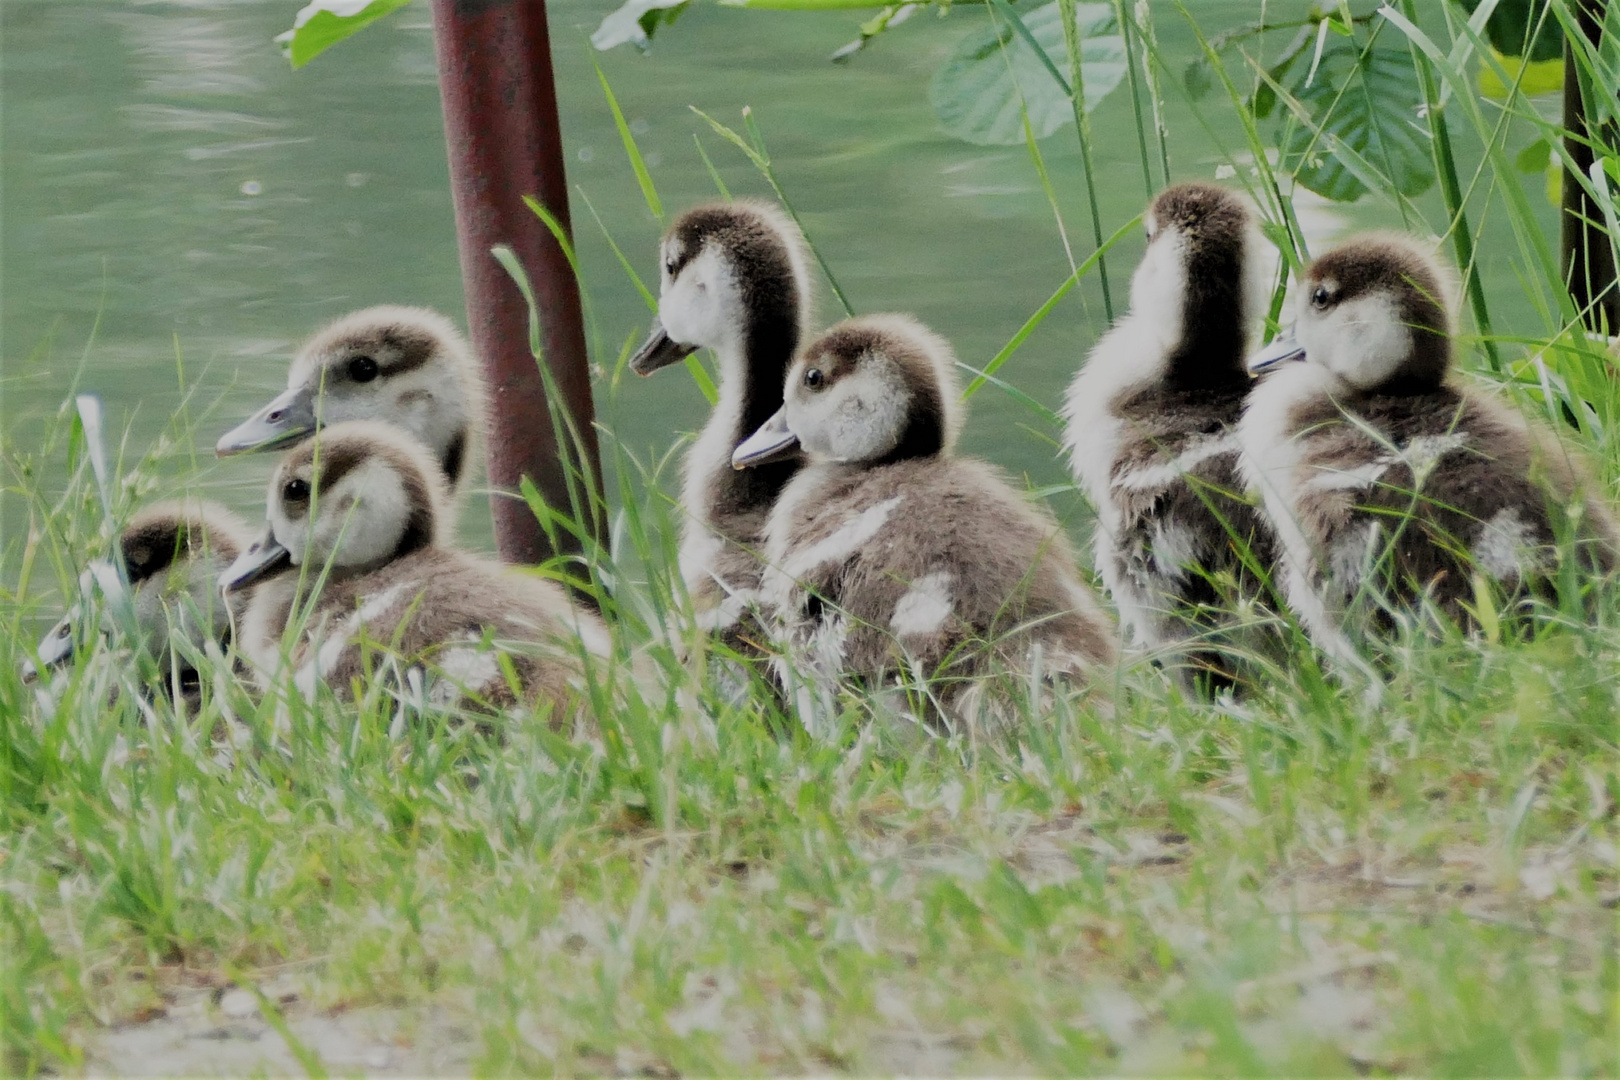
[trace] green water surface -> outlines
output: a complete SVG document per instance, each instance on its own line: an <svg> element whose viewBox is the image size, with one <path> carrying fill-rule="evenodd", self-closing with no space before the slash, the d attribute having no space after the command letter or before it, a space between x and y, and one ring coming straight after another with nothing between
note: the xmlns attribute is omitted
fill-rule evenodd
<svg viewBox="0 0 1620 1080"><path fill-rule="evenodd" d="M383 301L430 305L464 319L428 6L415 4L294 73L270 39L290 24L297 2L10 0L3 8L3 327L0 422L15 447L31 446L79 378L107 399L112 429L137 453L182 418L196 429L196 470L185 445L169 452L165 483L218 497L258 520L269 458L213 461L212 441L281 386L292 349L327 318ZM915 18L842 67L826 57L853 36L861 15L746 12L705 5L693 9L644 56L626 48L599 55L670 212L716 193L693 143L698 133L735 194L769 194L758 173L687 108L692 104L733 125L751 105L783 185L858 311L910 310L951 338L964 361L982 366L1069 273L1069 258L1025 148L968 146L941 133L925 97L929 75L953 45L987 18L981 8ZM655 283L658 225L641 198L593 71L587 37L611 2L558 0L550 5L576 234L594 320L593 361L609 370L649 317L582 199L587 196L645 279ZM702 423L705 402L679 369L654 380L599 378L599 418L632 453L647 459ZM1002 371L1021 390L1051 409L1105 323L1098 279L1088 277ZM1004 392L989 388L974 400L964 445L1041 486L1066 482L1051 422ZM1105 234L1140 210L1146 197L1130 104L1122 87L1094 115ZM1167 92L1173 176L1211 179L1240 138L1229 104L1206 98L1201 121L1175 90ZM1092 247L1076 139L1068 128L1042 143L1076 259ZM1308 210L1308 224L1324 237L1354 222L1399 223L1367 199L1363 207ZM1172 4L1153 4L1166 56L1193 57L1194 38ZM1190 5L1202 25L1219 30L1254 14L1252 2L1208 0ZM1116 302L1122 302L1141 241L1132 236L1111 259ZM487 510L474 503L463 533L476 546L488 544ZM1510 259L1486 263L1494 291L1518 289ZM1086 527L1078 498L1059 492L1053 501L1078 534ZM24 519L14 498L0 521L13 539ZM839 312L823 283L820 323ZM40 463L49 488L66 459Z"/></svg>

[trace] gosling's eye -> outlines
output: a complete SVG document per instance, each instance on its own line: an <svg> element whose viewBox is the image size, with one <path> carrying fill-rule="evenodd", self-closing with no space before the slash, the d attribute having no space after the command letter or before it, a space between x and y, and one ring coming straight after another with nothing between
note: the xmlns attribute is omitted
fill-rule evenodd
<svg viewBox="0 0 1620 1080"><path fill-rule="evenodd" d="M817 368L808 368L805 373L803 380L806 387L811 390L819 390L825 384L825 377L823 372Z"/></svg>
<svg viewBox="0 0 1620 1080"><path fill-rule="evenodd" d="M676 275L678 267L675 259L670 259L665 262L664 267L666 274L672 278Z"/></svg>
<svg viewBox="0 0 1620 1080"><path fill-rule="evenodd" d="M353 358L348 362L347 369L348 376L352 381L362 383L368 382L376 378L379 372L379 366L375 359L369 356L361 355Z"/></svg>
<svg viewBox="0 0 1620 1080"><path fill-rule="evenodd" d="M309 497L310 491L308 483L304 480L299 478L294 478L287 481L283 488L282 494L284 501L293 503L306 501Z"/></svg>
<svg viewBox="0 0 1620 1080"><path fill-rule="evenodd" d="M71 635L72 629L70 624L65 623L58 627L56 634L57 638L66 639Z"/></svg>
<svg viewBox="0 0 1620 1080"><path fill-rule="evenodd" d="M1319 285L1313 291L1311 295L1311 302L1314 307L1319 310L1324 309L1329 306L1332 300L1332 295L1328 289L1324 286Z"/></svg>

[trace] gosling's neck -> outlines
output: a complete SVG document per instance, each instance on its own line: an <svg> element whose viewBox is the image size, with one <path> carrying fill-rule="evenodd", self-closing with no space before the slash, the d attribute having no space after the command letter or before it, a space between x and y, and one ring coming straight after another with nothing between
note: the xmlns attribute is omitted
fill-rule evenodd
<svg viewBox="0 0 1620 1080"><path fill-rule="evenodd" d="M1182 307L1180 333L1167 358L1165 382L1178 389L1190 391L1215 391L1246 388L1251 381L1244 364L1248 352L1250 315L1243 261L1231 250L1223 248L1201 253L1188 263Z"/></svg>
<svg viewBox="0 0 1620 1080"><path fill-rule="evenodd" d="M752 311L738 335L717 350L722 379L713 423L725 434L716 453L723 449L715 469L714 507L734 512L767 509L800 467L801 462L791 459L737 471L730 464L730 452L782 408L784 382L800 341L800 323L796 308L772 311Z"/></svg>

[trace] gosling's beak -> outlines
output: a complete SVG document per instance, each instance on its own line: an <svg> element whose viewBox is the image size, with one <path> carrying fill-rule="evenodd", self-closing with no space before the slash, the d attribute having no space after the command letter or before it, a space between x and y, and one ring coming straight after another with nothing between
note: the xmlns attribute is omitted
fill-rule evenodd
<svg viewBox="0 0 1620 1080"><path fill-rule="evenodd" d="M1246 363L1250 374L1259 374L1281 364L1306 360L1306 351L1298 342L1290 329L1281 333L1268 345L1250 357Z"/></svg>
<svg viewBox="0 0 1620 1080"><path fill-rule="evenodd" d="M221 437L216 446L216 453L220 456L251 452L276 450L315 432L317 425L314 387L303 385L286 390L251 417Z"/></svg>
<svg viewBox="0 0 1620 1080"><path fill-rule="evenodd" d="M795 451L799 444L798 436L789 429L784 405L757 430L736 447L732 456L733 467L739 470L783 459Z"/></svg>
<svg viewBox="0 0 1620 1080"><path fill-rule="evenodd" d="M629 361L630 368L639 375L646 376L664 367L682 360L696 351L696 347L677 343L670 338L659 319L655 316L648 338Z"/></svg>
<svg viewBox="0 0 1620 1080"><path fill-rule="evenodd" d="M221 574L218 584L223 592L230 593L275 576L293 566L290 552L275 539L271 527L267 525L263 534L252 544Z"/></svg>

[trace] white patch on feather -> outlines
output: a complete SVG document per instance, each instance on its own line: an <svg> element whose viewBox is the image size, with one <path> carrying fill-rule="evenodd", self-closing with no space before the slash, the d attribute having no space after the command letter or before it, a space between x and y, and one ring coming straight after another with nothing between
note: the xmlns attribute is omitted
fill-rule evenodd
<svg viewBox="0 0 1620 1080"><path fill-rule="evenodd" d="M954 610L950 591L953 575L947 571L938 571L917 577L896 605L890 623L890 630L900 636L919 636L937 633Z"/></svg>
<svg viewBox="0 0 1620 1080"><path fill-rule="evenodd" d="M435 666L442 676L463 689L479 692L493 683L501 674L500 664L493 648L474 643L468 646L447 648L440 653Z"/></svg>
<svg viewBox="0 0 1620 1080"><path fill-rule="evenodd" d="M1205 546L1196 530L1168 524L1157 520L1153 525L1152 546L1154 568L1160 575L1179 581L1185 581L1188 575L1188 568L1200 565L1203 560Z"/></svg>
<svg viewBox="0 0 1620 1080"><path fill-rule="evenodd" d="M1119 476L1112 481L1111 488L1116 491L1147 492L1162 489L1190 473L1199 465L1209 460L1237 450L1238 444L1234 435L1222 434L1196 439L1171 461L1145 466Z"/></svg>
<svg viewBox="0 0 1620 1080"><path fill-rule="evenodd" d="M1476 563L1488 576L1500 581L1514 581L1542 561L1538 556L1534 530L1520 515L1517 509L1509 507L1500 510L1488 521L1484 523L1473 545L1473 555Z"/></svg>
<svg viewBox="0 0 1620 1080"><path fill-rule="evenodd" d="M1416 478L1423 479L1448 453L1468 447L1470 438L1466 432L1455 431L1436 435L1420 435L1411 439L1399 454L1400 459L1406 463Z"/></svg>
<svg viewBox="0 0 1620 1080"><path fill-rule="evenodd" d="M878 534L904 497L898 495L872 505L844 522L831 534L805 547L790 553L779 569L779 573L794 581L810 571L827 563L846 560Z"/></svg>
<svg viewBox="0 0 1620 1080"><path fill-rule="evenodd" d="M317 686L340 662L344 654L354 643L367 624L391 610L406 591L411 589L413 596L419 585L415 580L397 583L381 592L364 597L356 611L343 619L329 637L319 632L310 635L311 644L315 644L315 655L295 673L294 686L308 699L313 700Z"/></svg>

